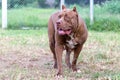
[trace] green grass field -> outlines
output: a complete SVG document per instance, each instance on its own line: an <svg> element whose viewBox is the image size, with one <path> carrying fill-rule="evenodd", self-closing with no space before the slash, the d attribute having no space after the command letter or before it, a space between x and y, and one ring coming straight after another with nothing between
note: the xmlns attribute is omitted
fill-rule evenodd
<svg viewBox="0 0 120 80"><path fill-rule="evenodd" d="M8 23L9 29L22 29L24 27L29 27L31 29L40 29L42 27L47 27L48 18L50 17L50 13L51 15L54 11L55 13L55 9L43 9L29 8L25 8L21 9L18 9L8 10L8 21L9 25ZM15 18L14 15L17 15Z"/></svg>
<svg viewBox="0 0 120 80"><path fill-rule="evenodd" d="M48 20L51 14L52 14L57 11L59 10L57 9L47 9L31 8L21 8L17 9L9 9L8 12L8 29L14 29L18 30L23 29L39 29L45 27L47 27ZM105 8L100 6L95 6L94 20L94 24L92 25L90 25L89 12L89 8L85 8L77 6L76 5L78 13L80 14L85 21L87 25L88 29L92 30L101 31L115 31L119 32L120 30L120 14L109 13L109 12L105 10L107 9L103 9ZM72 9L73 7L74 6L69 7ZM0 9L0 14L1 14L1 10ZM1 27L1 23L0 21L0 25ZM0 15L0 20L1 18L1 17Z"/></svg>
<svg viewBox="0 0 120 80"><path fill-rule="evenodd" d="M42 28L39 30L0 30L0 77L1 80L56 80L56 77L53 76L56 74L57 70L53 69L53 61L52 54L49 49L48 43L47 28ZM89 30L89 34L87 42L86 42L82 51L79 57L77 67L79 68L80 72L81 73L75 73L71 70L67 68L65 63L64 60L64 56L63 59L63 63L64 75L62 79L60 80L120 80L120 37L119 32L98 32Z"/></svg>

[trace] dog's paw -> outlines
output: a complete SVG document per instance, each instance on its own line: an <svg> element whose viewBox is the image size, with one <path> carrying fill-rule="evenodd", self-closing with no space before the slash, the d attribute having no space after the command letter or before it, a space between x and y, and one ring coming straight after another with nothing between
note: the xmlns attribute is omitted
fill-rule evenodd
<svg viewBox="0 0 120 80"><path fill-rule="evenodd" d="M76 69L72 71L75 73L81 73L81 70L80 69Z"/></svg>
<svg viewBox="0 0 120 80"><path fill-rule="evenodd" d="M57 75L58 76L62 76L62 73L58 72Z"/></svg>
<svg viewBox="0 0 120 80"><path fill-rule="evenodd" d="M57 69L58 68L56 63L55 65L54 63L54 69Z"/></svg>
<svg viewBox="0 0 120 80"><path fill-rule="evenodd" d="M56 80L57 79L59 79L63 78L62 74L58 73L55 75Z"/></svg>
<svg viewBox="0 0 120 80"><path fill-rule="evenodd" d="M81 70L78 70L75 72L80 73L81 73Z"/></svg>
<svg viewBox="0 0 120 80"><path fill-rule="evenodd" d="M72 68L73 72L77 73L81 73L81 70L76 68L77 67L73 67L72 65Z"/></svg>
<svg viewBox="0 0 120 80"><path fill-rule="evenodd" d="M77 70L76 66L72 66L72 68L73 72L77 72Z"/></svg>

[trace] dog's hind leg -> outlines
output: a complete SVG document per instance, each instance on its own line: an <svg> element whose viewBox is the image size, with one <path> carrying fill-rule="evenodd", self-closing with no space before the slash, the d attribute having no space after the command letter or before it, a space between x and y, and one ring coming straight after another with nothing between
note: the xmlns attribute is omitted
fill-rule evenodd
<svg viewBox="0 0 120 80"><path fill-rule="evenodd" d="M74 54L72 64L72 69L73 71L77 71L76 65L78 57L82 49L83 45L78 45L74 50Z"/></svg>

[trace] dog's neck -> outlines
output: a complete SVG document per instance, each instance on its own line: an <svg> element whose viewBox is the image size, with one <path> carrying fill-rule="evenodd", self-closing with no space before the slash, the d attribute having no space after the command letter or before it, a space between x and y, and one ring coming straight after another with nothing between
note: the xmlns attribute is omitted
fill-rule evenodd
<svg viewBox="0 0 120 80"><path fill-rule="evenodd" d="M72 33L69 35L68 36L72 39L74 39L74 34Z"/></svg>
<svg viewBox="0 0 120 80"><path fill-rule="evenodd" d="M76 43L74 39L74 34L73 33L67 36L71 37L69 38L71 39L67 40L66 41L67 48L68 47L72 49L76 47L75 46L77 45L77 41Z"/></svg>

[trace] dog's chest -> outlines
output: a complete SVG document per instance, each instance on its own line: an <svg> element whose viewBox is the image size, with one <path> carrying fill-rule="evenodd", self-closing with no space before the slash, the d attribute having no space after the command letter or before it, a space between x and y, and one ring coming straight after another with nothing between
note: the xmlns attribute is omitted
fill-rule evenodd
<svg viewBox="0 0 120 80"><path fill-rule="evenodd" d="M66 39L66 46L71 49L75 48L75 47L77 44L77 42L75 42L73 34L71 34L70 36L69 34L69 39Z"/></svg>

